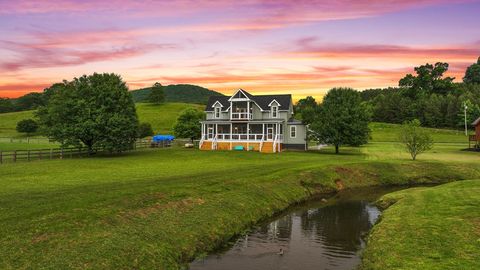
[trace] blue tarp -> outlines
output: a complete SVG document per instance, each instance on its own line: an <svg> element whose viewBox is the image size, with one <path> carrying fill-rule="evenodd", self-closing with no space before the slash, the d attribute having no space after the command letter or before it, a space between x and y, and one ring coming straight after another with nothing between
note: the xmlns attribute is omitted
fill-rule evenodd
<svg viewBox="0 0 480 270"><path fill-rule="evenodd" d="M166 141L170 142L174 140L175 138L174 136L170 135L155 135L155 137L154 135L152 139L153 141L153 142L157 143L159 142Z"/></svg>

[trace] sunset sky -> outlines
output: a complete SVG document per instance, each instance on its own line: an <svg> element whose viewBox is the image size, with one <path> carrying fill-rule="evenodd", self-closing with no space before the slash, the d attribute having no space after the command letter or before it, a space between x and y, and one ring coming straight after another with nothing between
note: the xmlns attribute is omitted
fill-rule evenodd
<svg viewBox="0 0 480 270"><path fill-rule="evenodd" d="M480 56L480 1L395 0L285 1L126 1L122 0L100 1L44 1L0 0L0 97L16 97L32 91L41 91L52 83L95 72L111 72L120 74L132 89L149 86L157 81L165 85L183 83L195 84L225 93L232 93L234 88L242 88L254 93L292 93L296 99L309 95L318 97L334 86L345 86L362 89L397 85L399 79L418 65L440 61L450 63L449 75L461 80L465 69Z"/></svg>

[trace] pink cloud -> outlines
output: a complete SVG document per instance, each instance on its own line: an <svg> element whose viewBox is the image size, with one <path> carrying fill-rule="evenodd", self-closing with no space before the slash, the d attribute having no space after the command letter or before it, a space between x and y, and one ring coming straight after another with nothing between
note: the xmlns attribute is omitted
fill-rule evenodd
<svg viewBox="0 0 480 270"><path fill-rule="evenodd" d="M6 61L0 62L0 70L9 71L15 71L27 68L39 68L65 66L72 66L101 61L114 60L128 58L146 54L156 50L169 49L177 48L177 46L172 44L129 44L122 46L114 47L110 47L106 49L96 48L90 49L61 48L61 49L49 46L42 43L23 43L4 41L0 41L4 48L8 49L18 55L14 61Z"/></svg>
<svg viewBox="0 0 480 270"><path fill-rule="evenodd" d="M450 59L465 58L474 58L480 54L480 48L474 44L467 44L463 46L443 46L439 45L435 46L409 46L382 44L366 44L362 45L356 44L338 44L317 42L316 38L307 37L296 41L292 49L288 48L279 53L280 58L283 54L288 55L304 57L325 57L334 58L341 57L345 58L356 57L390 57L417 58L428 58L435 57L439 59L446 58Z"/></svg>
<svg viewBox="0 0 480 270"><path fill-rule="evenodd" d="M264 25L280 25L329 20L348 19L368 17L409 9L413 9L436 5L470 2L474 0L387 0L383 1L369 0L312 1L306 0L293 1L287 0L268 0L264 1L252 0L238 1L234 0L214 1L193 1L187 0L165 1L142 1L112 0L107 2L87 0L83 1L67 0L37 1L33 0L0 1L0 13L7 14L63 13L79 13L108 12L114 14L120 14L125 17L152 16L177 16L183 14L199 14L207 12L229 12L233 14L243 10L242 14L252 14L248 16L238 16L232 19L233 25L243 21L248 28Z"/></svg>

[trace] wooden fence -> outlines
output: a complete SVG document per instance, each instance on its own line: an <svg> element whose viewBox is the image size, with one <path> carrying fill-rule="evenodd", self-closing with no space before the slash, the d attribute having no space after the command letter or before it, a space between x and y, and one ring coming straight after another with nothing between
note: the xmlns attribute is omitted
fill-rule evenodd
<svg viewBox="0 0 480 270"><path fill-rule="evenodd" d="M89 155L88 149L84 147L77 148L71 147L65 148L34 149L30 150L12 150L4 151L0 150L0 164L7 162L27 161L47 159L60 159L76 157L85 157ZM170 143L166 142L152 143L152 140L138 140L129 151L133 151L141 149L150 148L182 147L187 143L192 142L187 139L178 139ZM101 148L97 148L92 150L96 153L107 153L107 151ZM194 147L198 148L199 140L194 141Z"/></svg>

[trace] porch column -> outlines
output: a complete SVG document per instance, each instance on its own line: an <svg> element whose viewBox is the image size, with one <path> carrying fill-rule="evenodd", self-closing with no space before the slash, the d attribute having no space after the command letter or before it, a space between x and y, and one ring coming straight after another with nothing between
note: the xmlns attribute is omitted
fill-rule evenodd
<svg viewBox="0 0 480 270"><path fill-rule="evenodd" d="M249 123L247 123L247 151L249 151L249 140L250 142L249 135Z"/></svg>
<svg viewBox="0 0 480 270"><path fill-rule="evenodd" d="M262 126L262 139L266 138L264 137L265 135L265 123L263 123Z"/></svg>
<svg viewBox="0 0 480 270"><path fill-rule="evenodd" d="M247 120L250 120L250 104L249 106L250 102L248 100L247 103Z"/></svg>
<svg viewBox="0 0 480 270"><path fill-rule="evenodd" d="M232 150L232 141L233 137L232 139L233 126L231 122L230 124L230 150Z"/></svg>
<svg viewBox="0 0 480 270"><path fill-rule="evenodd" d="M217 138L218 140L218 135L217 137L218 133L218 124L215 124L215 129L214 134Z"/></svg>

